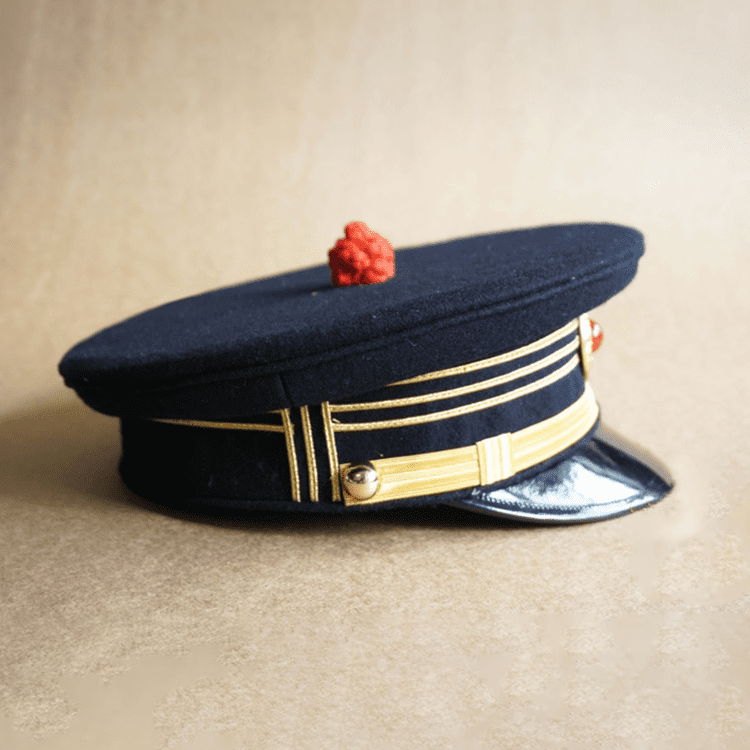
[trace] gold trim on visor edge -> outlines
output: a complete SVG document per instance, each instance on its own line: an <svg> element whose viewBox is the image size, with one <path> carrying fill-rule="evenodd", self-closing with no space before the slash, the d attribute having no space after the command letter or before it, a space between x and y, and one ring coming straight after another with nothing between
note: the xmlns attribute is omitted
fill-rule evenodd
<svg viewBox="0 0 750 750"><path fill-rule="evenodd" d="M473 445L436 452L370 461L378 474L379 488L372 497L362 500L355 499L344 490L342 494L347 506L371 505L401 499L437 494L493 484L551 458L573 445L590 431L598 419L599 411L591 388L587 383L583 394L578 400L557 415L513 433L506 433L483 440ZM351 464L340 464L339 475L342 479Z"/></svg>

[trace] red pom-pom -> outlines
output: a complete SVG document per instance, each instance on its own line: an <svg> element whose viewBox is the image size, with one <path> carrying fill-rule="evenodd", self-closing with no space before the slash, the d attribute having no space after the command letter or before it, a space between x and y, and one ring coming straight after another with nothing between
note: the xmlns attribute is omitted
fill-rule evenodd
<svg viewBox="0 0 750 750"><path fill-rule="evenodd" d="M363 285L383 282L395 275L394 250L386 239L371 230L362 222L352 222L347 225L345 230L346 238L339 239L329 253L329 262L333 286Z"/></svg>

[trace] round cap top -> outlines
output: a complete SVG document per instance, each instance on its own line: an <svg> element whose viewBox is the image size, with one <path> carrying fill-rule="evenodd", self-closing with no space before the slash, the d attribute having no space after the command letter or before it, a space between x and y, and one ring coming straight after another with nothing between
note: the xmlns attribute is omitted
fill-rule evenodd
<svg viewBox="0 0 750 750"><path fill-rule="evenodd" d="M104 330L72 348L59 365L67 384L95 409L120 416L230 419L255 413L346 397L421 373L510 350L542 336L615 295L634 277L644 240L636 229L612 224L575 224L543 227L476 236L396 251L396 276L381 284L333 288L328 266L320 266L206 293L157 307Z"/></svg>

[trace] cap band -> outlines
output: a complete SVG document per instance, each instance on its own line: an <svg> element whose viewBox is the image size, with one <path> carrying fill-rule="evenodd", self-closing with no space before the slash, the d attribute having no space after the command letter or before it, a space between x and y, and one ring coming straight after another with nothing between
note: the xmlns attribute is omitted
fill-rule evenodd
<svg viewBox="0 0 750 750"><path fill-rule="evenodd" d="M386 446L405 430L485 414L543 392L571 376L585 358L588 342L578 331L588 329L588 318L582 316L540 339L503 354L395 382L360 400L283 409L256 416L252 422L219 422L183 419L154 419L150 421L213 430L283 434L282 444L276 443L286 454L290 500L317 503L321 500L349 505L371 505L495 484L543 462L573 446L591 430L598 419L598 408L588 384L578 396L550 416L496 435L486 432L457 447L445 444L438 450L431 438L422 443L429 451L394 456ZM352 452L372 466L378 478L377 489L363 497L355 497L347 491L346 473L360 465L352 462ZM368 438L383 433L389 434L384 443L378 438L376 450ZM434 381L442 381L444 387L435 389ZM343 450L346 460L340 463L339 454ZM394 390L397 397L387 398Z"/></svg>

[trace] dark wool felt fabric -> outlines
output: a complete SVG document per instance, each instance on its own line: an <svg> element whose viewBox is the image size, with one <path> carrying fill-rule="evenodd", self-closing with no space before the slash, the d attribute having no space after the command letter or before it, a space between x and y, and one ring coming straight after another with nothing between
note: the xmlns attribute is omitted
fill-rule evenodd
<svg viewBox="0 0 750 750"><path fill-rule="evenodd" d="M208 450L207 460L216 459L209 469L185 463L182 442L167 442L163 438L174 439L170 434L144 442L144 435L130 430L137 420L122 420L123 452L120 473L126 485L137 495L160 505L198 512L211 512L221 509L232 511L310 513L363 513L380 511L385 508L402 508L444 504L465 499L471 489L402 499L376 505L352 506L330 502L331 484L328 478L321 482L321 501L316 503L290 501L291 486L288 466L279 464L280 474L268 476L280 494L263 493L258 490L267 483L258 480L256 471L265 468L259 463L248 463L247 458L255 446L238 443L232 440L230 445L202 446L197 455L204 456ZM534 477L573 455L591 440L599 425L598 420L582 440L553 457L504 481L481 488L487 493ZM300 466L303 489L308 477ZM247 488L255 488L255 496L248 497ZM327 477L318 463L319 478Z"/></svg>
<svg viewBox="0 0 750 750"><path fill-rule="evenodd" d="M291 479L283 434L214 429L126 419L122 426L124 454L120 470L126 482L138 494L158 501L166 496L191 498L198 504L217 498L228 507L242 507L233 503L283 503L284 509L291 504ZM340 463L425 453L469 445L504 432L514 432L558 414L582 395L585 383L579 366L559 381L527 395L484 410L425 424L335 434ZM341 423L369 422L406 417L459 407L506 393L543 378L570 359L566 358L524 377L467 395L405 407L338 413L334 415ZM422 383L397 386L363 396L362 402L440 391L487 379L536 361L575 338L572 334L550 347L513 362L467 374ZM306 461L299 462L303 510L315 511L340 510L340 503L333 504L325 437L319 407L310 407L320 491L320 503L310 503ZM394 501L393 507L446 502L446 497L457 498L457 492L438 496ZM306 456L298 410L293 410L297 456ZM495 486L502 487L528 477L550 466L549 460ZM266 414L247 421L269 421Z"/></svg>
<svg viewBox="0 0 750 750"><path fill-rule="evenodd" d="M264 411L344 399L425 372L491 356L536 340L603 302L626 286L634 275L643 249L643 236L632 228L607 224L582 224L545 227L479 236L397 251L395 278L383 284L333 289L326 265L219 290L156 308L105 330L74 347L60 363L60 372L86 403L101 412L127 418L175 418L238 421Z"/></svg>
<svg viewBox="0 0 750 750"><path fill-rule="evenodd" d="M396 500L376 506L349 506L332 502L330 475L324 451L317 451L317 467L320 486L320 502L309 502L305 461L299 463L303 502L291 502L291 485L283 434L235 432L219 430L197 430L192 428L137 420L122 420L123 456L119 470L127 486L138 495L158 503L196 511L220 508L236 510L333 513L373 511L386 507L412 507L441 504L462 499L468 490ZM509 479L483 488L490 491L515 484L548 469L573 454L589 441L598 426L598 421L585 437L563 452L527 470L519 472ZM482 431L467 427L464 432L487 435ZM304 455L304 446L297 444L298 455ZM342 462L351 462L355 457L341 456ZM433 430L433 435L448 435L441 430ZM406 444L400 446L406 453Z"/></svg>
<svg viewBox="0 0 750 750"><path fill-rule="evenodd" d="M273 498L269 495L258 499L227 492L221 494L223 486L211 487L212 494L197 494L195 485L191 484L180 475L176 475L177 482L170 482L163 465L155 461L136 467L137 458L125 450L120 466L120 473L126 485L136 494L157 504L175 508L182 511L206 512L210 513L220 510L234 512L331 513L335 514L376 512L392 508L434 506L463 500L472 490L465 490L398 500L371 506L349 506L324 500L317 503L291 501L288 494ZM570 448L528 470L519 472L508 480L481 488L488 492L518 483L537 475L558 464L573 455L591 440L599 425L599 420L583 439ZM128 420L123 420L123 444L128 445ZM330 493L330 481L324 489L324 498ZM247 486L258 483L248 475ZM287 491L291 488L287 478L286 486ZM170 450L169 455L176 455L175 450ZM158 455L167 458L161 451ZM237 485L242 482L237 476ZM217 471L213 476L220 477Z"/></svg>

